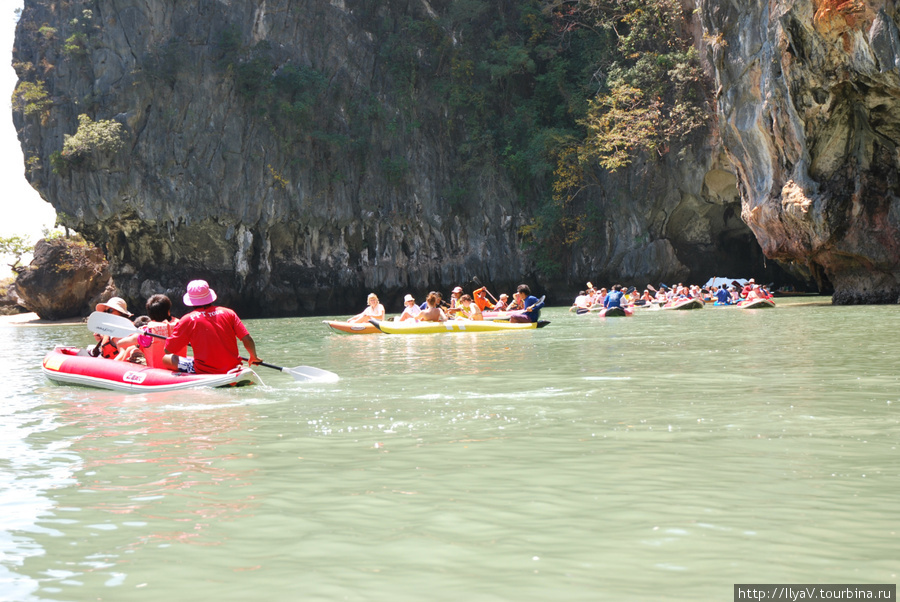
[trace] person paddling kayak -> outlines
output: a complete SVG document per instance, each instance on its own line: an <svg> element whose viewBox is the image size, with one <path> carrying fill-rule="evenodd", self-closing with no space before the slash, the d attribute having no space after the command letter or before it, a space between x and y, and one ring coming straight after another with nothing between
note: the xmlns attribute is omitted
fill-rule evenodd
<svg viewBox="0 0 900 602"><path fill-rule="evenodd" d="M622 287L619 283L612 287L612 290L607 295L603 302L603 305L605 309L616 307L621 307L624 294L622 291Z"/></svg>
<svg viewBox="0 0 900 602"><path fill-rule="evenodd" d="M235 312L228 308L215 305L217 297L206 281L196 280L188 283L187 292L183 298L184 304L196 309L179 320L166 342L163 363L169 369L198 374L223 374L242 365L236 341L240 340L248 353L250 365L260 364L254 340ZM191 344L194 357L183 357L173 352Z"/></svg>
<svg viewBox="0 0 900 602"><path fill-rule="evenodd" d="M538 322L540 315L540 310L544 307L544 303L536 297L532 296L530 289L527 284L521 284L516 288L520 299L524 299L524 313L509 316L511 323Z"/></svg>

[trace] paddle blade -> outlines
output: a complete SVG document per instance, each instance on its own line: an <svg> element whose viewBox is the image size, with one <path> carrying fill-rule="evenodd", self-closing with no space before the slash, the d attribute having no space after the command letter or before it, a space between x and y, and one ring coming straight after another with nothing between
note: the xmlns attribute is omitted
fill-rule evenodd
<svg viewBox="0 0 900 602"><path fill-rule="evenodd" d="M309 366L299 366L291 368L282 368L282 371L289 374L297 381L306 382L335 383L340 380L339 376L335 373L325 370Z"/></svg>
<svg viewBox="0 0 900 602"><path fill-rule="evenodd" d="M122 317L95 311L89 316L87 324L89 331L106 336L122 338L138 332L138 329L126 318Z"/></svg>

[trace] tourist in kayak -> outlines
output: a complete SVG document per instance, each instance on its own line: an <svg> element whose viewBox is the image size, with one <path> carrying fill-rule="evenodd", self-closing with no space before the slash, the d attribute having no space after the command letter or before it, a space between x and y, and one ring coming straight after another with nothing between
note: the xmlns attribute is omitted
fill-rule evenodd
<svg viewBox="0 0 900 602"><path fill-rule="evenodd" d="M423 311L416 305L414 297L410 294L406 294L404 300L405 308L397 321L406 321L410 320L415 321L417 316Z"/></svg>
<svg viewBox="0 0 900 602"><path fill-rule="evenodd" d="M199 374L223 374L242 365L236 341L240 340L249 355L249 363L253 365L261 363L256 350L255 342L234 310L214 304L218 297L204 280L195 280L188 284L186 293L183 298L184 304L195 309L178 321L165 345L164 365L170 369ZM186 357L173 353L189 345L193 348L193 357Z"/></svg>
<svg viewBox="0 0 900 602"><path fill-rule="evenodd" d="M523 301L524 309L523 313L510 316L510 323L525 323L530 322L534 323L538 321L540 316L540 310L544 307L544 303L540 300L532 295L529 287L525 284L520 284L517 288L517 292Z"/></svg>
<svg viewBox="0 0 900 602"><path fill-rule="evenodd" d="M590 309L593 304L593 298L587 295L587 291L580 291L576 297L570 310L570 311L574 310L578 313L584 313L590 310Z"/></svg>
<svg viewBox="0 0 900 602"><path fill-rule="evenodd" d="M166 341L149 335L157 335L163 337L170 337L178 320L171 315L171 300L165 294L157 294L150 297L146 303L148 322L140 325L135 322L135 326L142 328L143 333L137 333L124 338L120 341L119 346L123 350L136 346L142 351L148 366L154 368L165 368L163 361L164 352ZM183 357L187 355L187 347L177 350L173 354ZM123 356L121 352L117 359L127 359L131 356Z"/></svg>
<svg viewBox="0 0 900 602"><path fill-rule="evenodd" d="M117 361L125 361L137 364L148 365L147 359L144 353L144 347L148 347L150 338L140 333L136 333L119 339L117 346L119 350L118 354L114 359ZM132 323L137 329L144 329L150 322L149 316L143 315L134 319Z"/></svg>
<svg viewBox="0 0 900 602"><path fill-rule="evenodd" d="M457 308L458 301L460 296L463 292L463 290L459 285L452 290L450 298L449 307L451 309Z"/></svg>
<svg viewBox="0 0 900 602"><path fill-rule="evenodd" d="M371 319L384 320L385 316L385 309L383 305L379 303L379 299L375 293L370 293L367 298L368 307L361 313L348 319L347 322L354 323L366 323Z"/></svg>
<svg viewBox="0 0 900 602"><path fill-rule="evenodd" d="M746 298L747 296L753 288L755 284L755 279L751 278L743 287L740 293L740 297Z"/></svg>
<svg viewBox="0 0 900 602"><path fill-rule="evenodd" d="M95 357L101 356L108 359L114 359L118 356L120 351L118 347L119 338L102 335L95 333L94 335L97 345L89 351L89 354ZM128 311L126 301L119 297L112 297L108 301L100 303L95 306L95 311L131 319L134 317L132 313Z"/></svg>
<svg viewBox="0 0 900 602"><path fill-rule="evenodd" d="M634 303L635 306L639 306L643 307L651 304L655 301L651 296L649 290L645 289L640 297Z"/></svg>
<svg viewBox="0 0 900 602"><path fill-rule="evenodd" d="M467 294L461 295L457 301L457 307L449 309L449 313L459 319L478 320L483 320L483 315L479 307L474 302L473 298Z"/></svg>
<svg viewBox="0 0 900 602"><path fill-rule="evenodd" d="M442 322L447 320L447 317L438 305L440 298L438 293L431 291L426 298L426 304L427 308L420 313L416 318L417 321L432 322Z"/></svg>
<svg viewBox="0 0 900 602"><path fill-rule="evenodd" d="M726 305L731 303L731 296L725 284L722 284L715 294L716 302L722 305Z"/></svg>
<svg viewBox="0 0 900 602"><path fill-rule="evenodd" d="M619 284L615 284L607 295L603 302L604 309L616 307L622 308L622 301L624 294L622 291L622 286Z"/></svg>
<svg viewBox="0 0 900 602"><path fill-rule="evenodd" d="M513 293L513 300L509 304L506 311L519 311L524 309L523 300L522 296L519 292Z"/></svg>
<svg viewBox="0 0 900 602"><path fill-rule="evenodd" d="M757 284L753 284L751 288L746 297L746 301L749 301L769 298L765 291Z"/></svg>
<svg viewBox="0 0 900 602"><path fill-rule="evenodd" d="M498 302L493 306L492 311L502 311L507 310L509 304L508 301L508 294L502 293L499 297Z"/></svg>
<svg viewBox="0 0 900 602"><path fill-rule="evenodd" d="M420 308L423 312L428 309L427 297L432 294L436 295L437 299L436 303L436 307L446 306L449 307L444 301L443 303L442 293L437 291L431 291L426 297L426 301L420 304Z"/></svg>

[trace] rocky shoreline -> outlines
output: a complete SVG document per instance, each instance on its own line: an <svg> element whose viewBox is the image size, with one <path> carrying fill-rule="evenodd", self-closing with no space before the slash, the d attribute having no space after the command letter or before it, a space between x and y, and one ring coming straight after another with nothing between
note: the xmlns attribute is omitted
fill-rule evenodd
<svg viewBox="0 0 900 602"><path fill-rule="evenodd" d="M23 313L11 315L0 315L0 327L5 326L45 326L68 325L85 324L85 318L70 318L58 320L50 320L44 319L34 312Z"/></svg>

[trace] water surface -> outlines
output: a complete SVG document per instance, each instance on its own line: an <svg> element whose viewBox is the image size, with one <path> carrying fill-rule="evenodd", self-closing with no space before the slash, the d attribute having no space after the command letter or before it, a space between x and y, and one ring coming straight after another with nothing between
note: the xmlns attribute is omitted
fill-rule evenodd
<svg viewBox="0 0 900 602"><path fill-rule="evenodd" d="M900 321L896 306L838 307L784 299L774 311L711 307L691 312L640 311L632 318L602 319L553 308L543 311L551 326L529 332L406 336L333 334L316 318L247 321L264 360L284 366L311 365L340 373L337 385L301 385L278 371L259 368L264 386L142 395L51 385L40 373L40 359L54 344L91 344L84 326L0 327L6 398L0 413L0 600L549 600L730 600L733 583L896 583L898 568L898 384L895 337Z"/></svg>

